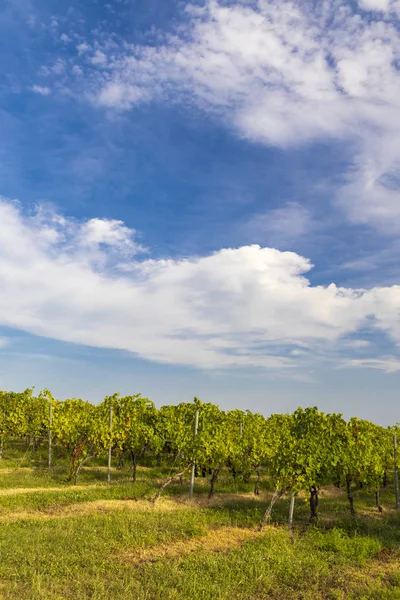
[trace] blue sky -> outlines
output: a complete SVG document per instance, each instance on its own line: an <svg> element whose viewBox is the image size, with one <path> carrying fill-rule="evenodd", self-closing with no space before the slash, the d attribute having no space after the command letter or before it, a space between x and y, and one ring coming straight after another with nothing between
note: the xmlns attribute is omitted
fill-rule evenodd
<svg viewBox="0 0 400 600"><path fill-rule="evenodd" d="M265 413L292 410L301 403L387 423L399 421L397 392L400 382L400 270L398 260L400 223L399 0L324 0L320 2L228 1L172 2L168 0L67 2L0 0L0 388L50 387L58 397L82 396L95 402L111 392L142 393L160 404L191 399L194 395L230 407L248 408Z"/></svg>

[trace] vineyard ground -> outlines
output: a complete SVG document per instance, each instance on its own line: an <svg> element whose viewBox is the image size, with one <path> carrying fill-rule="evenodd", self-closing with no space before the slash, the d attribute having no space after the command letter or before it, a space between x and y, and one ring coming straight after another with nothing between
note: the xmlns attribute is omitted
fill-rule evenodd
<svg viewBox="0 0 400 600"><path fill-rule="evenodd" d="M129 465L120 470L113 468L111 485L107 485L104 461L97 461L83 468L78 487L65 482L67 468L61 456L50 471L44 467L45 453L38 452L32 457L16 448L0 464L0 598L36 600L118 600L122 598L137 600L223 600L400 599L400 516L393 506L393 488L389 485L380 496L385 511L381 514L376 511L373 494L361 489L355 495L357 518L349 517L345 493L330 486L321 491L318 527L308 525L308 505L305 496L296 499L294 534L289 533L286 523L289 500L285 497L275 506L272 523L260 534L256 528L271 494L268 482L263 481L259 498L252 495L253 483L234 483L229 472L222 472L217 485L217 493L211 501L207 499L208 479L196 478L194 501L188 501L188 481L170 486L155 507L149 500L170 471L169 467L138 467L137 483L132 484Z"/></svg>

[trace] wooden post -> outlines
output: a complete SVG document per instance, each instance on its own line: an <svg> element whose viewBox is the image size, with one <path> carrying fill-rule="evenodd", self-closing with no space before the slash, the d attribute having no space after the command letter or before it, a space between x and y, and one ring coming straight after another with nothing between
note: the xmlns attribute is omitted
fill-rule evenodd
<svg viewBox="0 0 400 600"><path fill-rule="evenodd" d="M49 403L49 422L48 443L48 466L49 470L51 468L52 460L52 422L53 420L52 401L50 398Z"/></svg>
<svg viewBox="0 0 400 600"><path fill-rule="evenodd" d="M396 509L399 509L399 477L398 473L397 456L397 436L395 432L394 435L394 440L393 438L394 446L394 477L395 489L396 503L395 505Z"/></svg>
<svg viewBox="0 0 400 600"><path fill-rule="evenodd" d="M193 490L194 486L195 472L196 466L195 461L193 461L191 475L190 483L189 496L190 501L193 497ZM199 415L199 411L197 410L195 414L195 418L194 437L196 438L198 430Z"/></svg>
<svg viewBox="0 0 400 600"><path fill-rule="evenodd" d="M295 500L295 494L293 493L291 493L290 498L290 504L289 511L288 524L291 529L293 525L293 519Z"/></svg>
<svg viewBox="0 0 400 600"><path fill-rule="evenodd" d="M110 484L111 478L111 467L112 445L112 439L113 417L113 409L111 404L110 408L109 419L110 442L108 453L108 461L107 480L108 484Z"/></svg>

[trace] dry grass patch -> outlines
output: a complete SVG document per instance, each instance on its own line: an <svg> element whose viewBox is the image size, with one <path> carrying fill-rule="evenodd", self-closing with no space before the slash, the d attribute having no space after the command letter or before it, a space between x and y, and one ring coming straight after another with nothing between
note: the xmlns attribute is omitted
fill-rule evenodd
<svg viewBox="0 0 400 600"><path fill-rule="evenodd" d="M161 513L182 510L182 508L191 508L187 506L182 507L182 505L169 499L162 499L156 504L146 500L126 499L124 500L99 500L85 503L69 505L60 510L64 516L70 516L92 514L96 512L105 512L109 513L118 510L141 512L146 512Z"/></svg>
<svg viewBox="0 0 400 600"><path fill-rule="evenodd" d="M381 513L375 506L365 507L356 507L356 516L361 517L365 519L373 519L384 520L390 515L395 515L399 512L392 506L388 505L383 505Z"/></svg>
<svg viewBox="0 0 400 600"><path fill-rule="evenodd" d="M179 540L172 543L159 545L154 547L125 552L117 558L119 558L133 564L139 564L147 562L154 562L161 559L169 559L178 558L200 550L204 550L209 553L228 552L234 548L239 547L246 541L264 535L255 529L248 529L236 527L220 527L215 529L211 529L204 535L188 539Z"/></svg>
<svg viewBox="0 0 400 600"><path fill-rule="evenodd" d="M52 487L22 488L10 488L0 489L0 496L7 496L28 494L41 493L61 492L71 490L71 491L92 489L101 487L100 484L89 484L85 485L76 485Z"/></svg>
<svg viewBox="0 0 400 600"><path fill-rule="evenodd" d="M326 486L320 489L319 492L319 496L322 498L342 498L346 496L345 491L341 488L336 488L338 487L331 485L333 486Z"/></svg>
<svg viewBox="0 0 400 600"><path fill-rule="evenodd" d="M155 505L152 502L144 500L127 499L125 500L98 500L62 506L53 505L48 507L44 510L29 509L9 512L8 514L0 516L0 523L33 520L49 520L85 516L89 516L97 514L110 514L121 511L132 512L149 512L162 513L175 511L192 508L187 504L181 504L167 499L161 500Z"/></svg>

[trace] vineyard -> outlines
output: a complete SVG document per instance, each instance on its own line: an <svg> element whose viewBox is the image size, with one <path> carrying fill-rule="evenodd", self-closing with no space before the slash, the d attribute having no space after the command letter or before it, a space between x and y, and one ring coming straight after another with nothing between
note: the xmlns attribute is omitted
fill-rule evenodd
<svg viewBox="0 0 400 600"><path fill-rule="evenodd" d="M268 417L241 410L222 411L218 406L198 400L159 408L141 395L122 397L116 394L95 405L77 398L58 402L47 389L37 395L30 388L21 393L0 391L0 519L4 526L1 533L0 598L120 598L192 598L231 598L255 600L266 598L399 598L400 532L397 441L399 426L382 427L356 417L346 421L340 414L326 414L315 408L299 408L292 414L274 414ZM384 573L377 588L367 574L379 568ZM362 592L354 572L363 573L370 584ZM193 573L189 582L183 573Z"/></svg>

